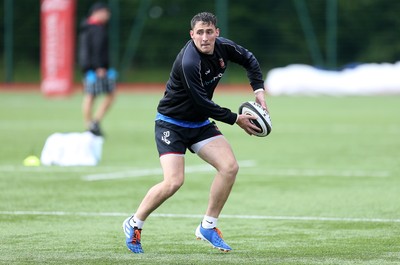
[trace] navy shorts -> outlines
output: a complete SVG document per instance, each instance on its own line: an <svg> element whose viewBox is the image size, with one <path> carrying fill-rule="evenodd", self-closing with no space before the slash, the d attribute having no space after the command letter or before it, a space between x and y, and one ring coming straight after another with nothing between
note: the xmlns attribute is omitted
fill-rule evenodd
<svg viewBox="0 0 400 265"><path fill-rule="evenodd" d="M193 153L199 152L200 148L210 141L215 137L223 136L214 122L210 123L201 127L195 128L191 128L183 127L161 120L155 120L155 138L158 151L160 156L168 154L184 155L188 149Z"/></svg>
<svg viewBox="0 0 400 265"><path fill-rule="evenodd" d="M84 82L84 87L85 93L95 96L102 94L109 94L113 92L115 90L116 86L116 82L117 74L115 70L111 69L107 70L107 75L103 78L98 78L95 71L91 70L90 70L85 73Z"/></svg>

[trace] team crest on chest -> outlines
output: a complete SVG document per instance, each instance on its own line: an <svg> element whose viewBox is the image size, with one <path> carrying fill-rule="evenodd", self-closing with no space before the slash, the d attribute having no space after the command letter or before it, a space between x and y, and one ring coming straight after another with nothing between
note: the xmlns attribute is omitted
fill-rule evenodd
<svg viewBox="0 0 400 265"><path fill-rule="evenodd" d="M222 69L225 68L225 64L223 58L220 58L219 60L220 66Z"/></svg>

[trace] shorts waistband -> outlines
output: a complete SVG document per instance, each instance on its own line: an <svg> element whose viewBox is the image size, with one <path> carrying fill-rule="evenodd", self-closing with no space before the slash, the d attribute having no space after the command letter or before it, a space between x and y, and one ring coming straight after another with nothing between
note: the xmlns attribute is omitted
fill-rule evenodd
<svg viewBox="0 0 400 265"><path fill-rule="evenodd" d="M209 120L207 120L200 122L194 122L181 120L169 117L165 115L158 113L157 112L156 119L157 120L161 120L175 125L187 128L199 128L207 125L211 123Z"/></svg>

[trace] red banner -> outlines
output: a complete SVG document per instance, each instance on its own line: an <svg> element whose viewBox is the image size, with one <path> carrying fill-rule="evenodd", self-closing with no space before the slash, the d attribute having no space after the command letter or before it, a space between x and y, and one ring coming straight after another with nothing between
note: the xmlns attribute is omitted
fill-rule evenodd
<svg viewBox="0 0 400 265"><path fill-rule="evenodd" d="M75 0L41 0L41 72L42 76L41 89L44 94L48 96L61 96L70 94L72 92L73 80L74 53L75 33L74 23L75 19Z"/></svg>

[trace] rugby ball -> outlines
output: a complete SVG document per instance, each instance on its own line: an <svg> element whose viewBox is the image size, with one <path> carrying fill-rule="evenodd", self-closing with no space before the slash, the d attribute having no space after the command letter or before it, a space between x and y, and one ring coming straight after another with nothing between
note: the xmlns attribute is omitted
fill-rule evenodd
<svg viewBox="0 0 400 265"><path fill-rule="evenodd" d="M261 129L261 131L254 134L256 136L260 137L264 137L268 135L271 131L272 129L272 124L271 119L269 113L265 110L263 109L261 105L255 102L251 101L247 101L240 105L239 110L239 114L244 114L251 115L257 117L257 119L250 121L256 126Z"/></svg>

